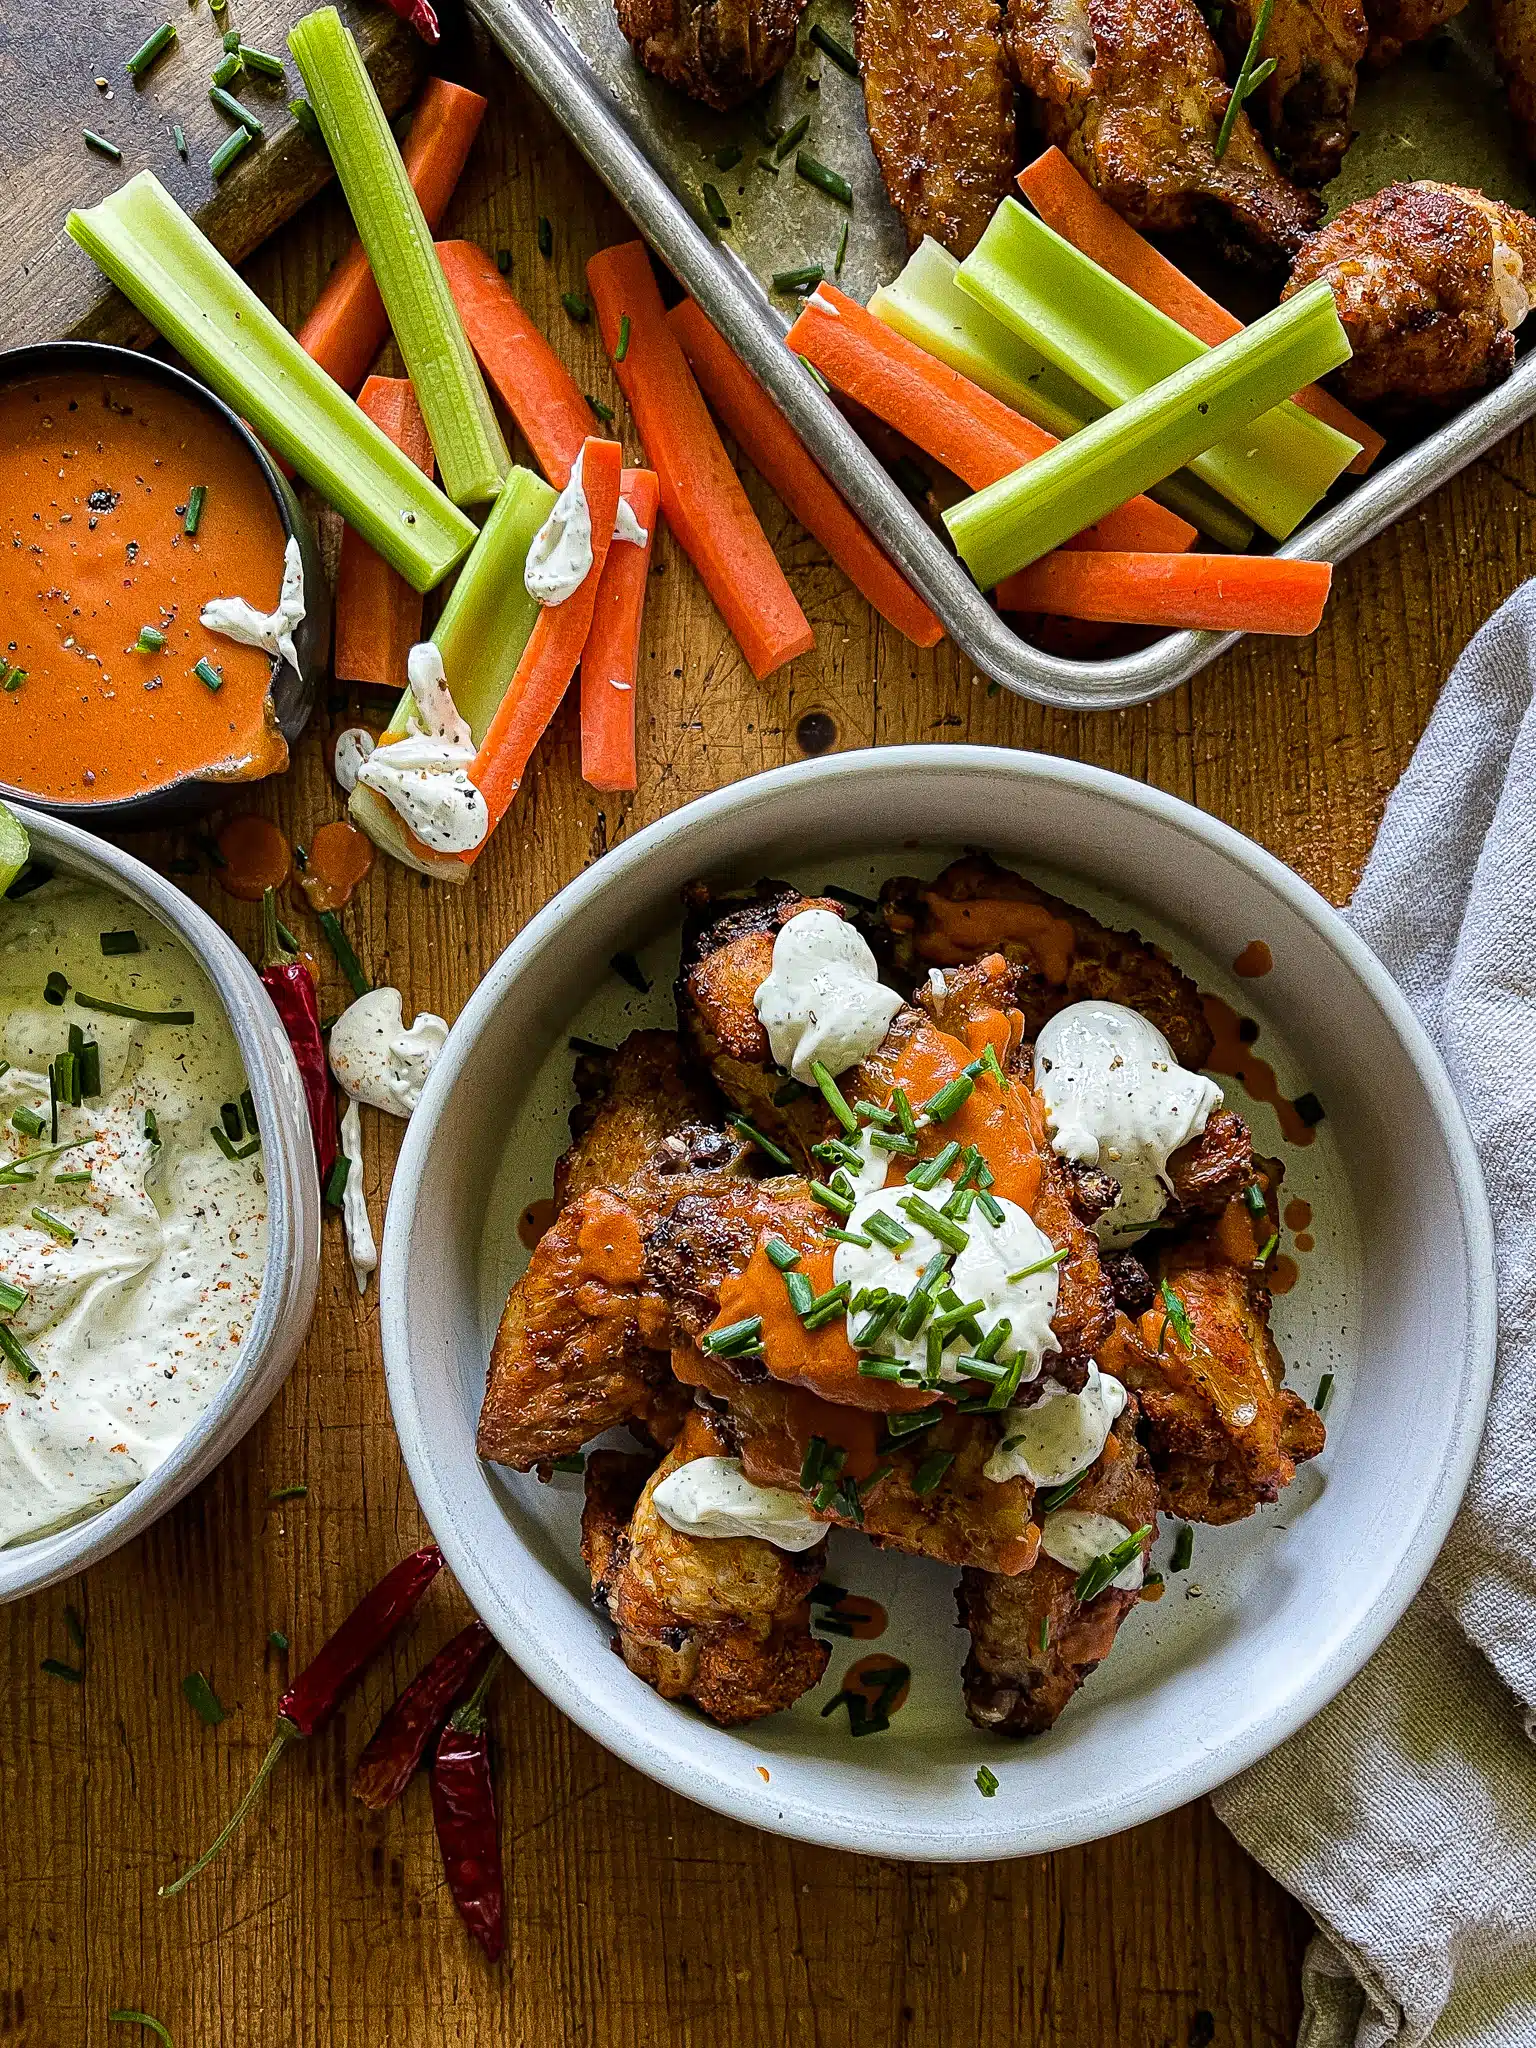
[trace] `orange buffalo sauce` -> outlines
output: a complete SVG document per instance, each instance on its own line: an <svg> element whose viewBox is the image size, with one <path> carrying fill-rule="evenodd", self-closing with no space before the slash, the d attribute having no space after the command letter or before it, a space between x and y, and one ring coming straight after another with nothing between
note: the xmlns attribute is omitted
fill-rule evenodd
<svg viewBox="0 0 1536 2048"><path fill-rule="evenodd" d="M999 951L1011 943L1029 950L1048 982L1060 985L1066 983L1074 954L1075 936L1071 923L1056 916L1046 905L1000 895L957 900L935 891L925 891L922 899L931 921L916 943L918 955L926 964L947 967L968 964L976 959L979 951Z"/></svg>
<svg viewBox="0 0 1536 2048"><path fill-rule="evenodd" d="M0 386L0 652L9 671L26 671L20 685L0 692L0 779L57 802L125 799L191 776L214 780L252 780L283 770L289 757L270 704L271 658L201 627L199 612L212 597L242 595L262 610L277 602L286 538L276 504L256 463L234 433L195 401L149 379L57 371ZM190 492L199 483L207 490L195 538L182 531ZM131 652L144 625L166 635L163 649ZM192 671L203 657L223 674L215 692Z"/></svg>

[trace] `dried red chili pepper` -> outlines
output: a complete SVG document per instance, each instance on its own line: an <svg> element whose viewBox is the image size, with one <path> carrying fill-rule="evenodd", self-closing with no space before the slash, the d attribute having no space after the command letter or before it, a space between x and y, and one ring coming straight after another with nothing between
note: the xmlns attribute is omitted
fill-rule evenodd
<svg viewBox="0 0 1536 2048"><path fill-rule="evenodd" d="M427 44L434 47L440 42L440 27L437 15L428 0L385 0L395 15L412 26Z"/></svg>
<svg viewBox="0 0 1536 2048"><path fill-rule="evenodd" d="M500 1844L488 1735L483 1703L503 1656L498 1649L469 1699L453 1713L437 1744L431 1776L434 1819L449 1887L463 1921L493 1963L500 1958L504 1943L504 1893Z"/></svg>
<svg viewBox="0 0 1536 2048"><path fill-rule="evenodd" d="M327 1189L338 1155L337 1123L332 1079L321 1029L315 984L298 953L284 944L278 926L275 893L270 887L263 894L263 959L259 976L278 1012L297 1063L309 1113L322 1193Z"/></svg>
<svg viewBox="0 0 1536 2048"><path fill-rule="evenodd" d="M213 1860L241 1826L281 1756L294 1742L311 1736L329 1722L347 1688L416 1605L443 1565L438 1546L429 1544L401 1561L362 1599L280 1698L273 1740L253 1782L225 1826L200 1858L176 1879L158 1889L162 1898L178 1894Z"/></svg>
<svg viewBox="0 0 1536 2048"><path fill-rule="evenodd" d="M402 1795L420 1763L429 1741L438 1733L492 1639L485 1625L477 1620L460 1632L426 1665L391 1706L359 1758L352 1779L352 1791L370 1810L384 1810Z"/></svg>

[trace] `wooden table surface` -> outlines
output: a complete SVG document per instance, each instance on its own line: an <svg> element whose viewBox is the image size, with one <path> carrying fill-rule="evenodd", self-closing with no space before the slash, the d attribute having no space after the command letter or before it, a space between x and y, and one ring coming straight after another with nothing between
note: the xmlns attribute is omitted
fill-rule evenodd
<svg viewBox="0 0 1536 2048"><path fill-rule="evenodd" d="M0 2043L56 2048L134 2039L105 2022L109 2006L156 2013L177 2042L257 2048L696 2044L1039 2048L1260 2048L1294 2039L1305 1917L1234 1845L1203 1803L1092 1848L993 1867L905 1866L781 1842L698 1810L605 1755L511 1671L495 1696L510 1942L497 1971L470 1948L443 1884L424 1786L379 1818L348 1797L349 1764L393 1691L463 1617L456 1594L440 1591L328 1732L284 1765L263 1811L218 1871L171 1903L154 1891L212 1832L265 1751L283 1673L265 1638L276 1627L309 1652L370 1582L426 1534L390 1428L373 1295L359 1304L330 1222L317 1315L298 1367L268 1414L218 1472L151 1532L84 1577L0 1615ZM1249 641L1187 688L1139 711L1085 718L1053 714L987 688L949 648L917 654L872 615L753 476L747 483L817 632L817 652L756 684L671 538L663 535L646 623L637 797L597 796L580 782L575 717L561 711L515 813L462 893L381 864L347 919L372 974L452 1019L489 963L540 905L613 842L699 793L799 757L802 720L825 713L839 747L960 740L1065 754L1150 781L1217 814L1276 852L1335 902L1346 899L1450 662L1519 578L1536 479L1536 436L1528 431L1454 482L1345 568L1322 631L1310 642ZM593 326L574 328L559 307L593 249L628 232L622 214L499 59L469 50L457 70L493 101L447 230L511 252L511 284L567 354L584 389L622 405ZM348 233L339 199L327 194L247 267L290 324L302 316ZM298 839L340 811L320 716L290 774L257 799ZM85 1618L85 1683L77 1688L39 1673L41 1658L69 1654L65 1603ZM369 1112L369 1199L380 1222L397 1128ZM180 1682L204 1671L230 1714L209 1731L184 1704ZM200 876L186 885L249 943L254 917ZM538 256L537 215L555 222L553 260ZM273 1507L269 1491L302 1481L308 1498ZM327 957L323 1009L344 1000ZM139 841L152 860L185 847Z"/></svg>

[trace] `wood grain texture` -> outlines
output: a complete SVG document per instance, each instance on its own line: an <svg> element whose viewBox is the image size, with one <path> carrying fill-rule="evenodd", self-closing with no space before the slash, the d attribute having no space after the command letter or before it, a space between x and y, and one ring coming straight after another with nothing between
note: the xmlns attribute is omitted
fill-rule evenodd
<svg viewBox="0 0 1536 2048"><path fill-rule="evenodd" d="M424 1533L388 1420L373 1294L359 1304L332 1223L313 1335L288 1385L237 1454L156 1529L80 1581L0 1614L0 2044L61 2048L133 2041L104 2022L109 2004L156 2012L179 2044L349 2048L717 2048L953 2048L1277 2047L1294 2039L1304 1919L1199 1805L1089 1849L990 1868L898 1865L780 1842L702 1813L607 1757L512 1673L495 1696L510 1914L507 1965L493 1973L470 1948L444 1890L423 1786L391 1814L370 1817L346 1794L349 1768L387 1699L463 1617L444 1587L312 1751L288 1758L260 1818L216 1873L170 1904L153 1891L212 1832L264 1751L283 1671L264 1638L276 1626L307 1654L364 1588ZM796 729L809 711L830 716L838 745L971 741L1085 758L1177 793L1252 834L1337 902L1346 898L1447 668L1473 630L1519 581L1536 484L1536 435L1527 430L1346 566L1322 632L1310 643L1248 642L1189 687L1148 708L1096 718L1060 716L989 690L947 646L922 656L884 628L752 477L747 482L817 632L817 651L761 686L753 682L670 536L661 537L640 675L640 794L599 796L580 784L574 704L560 713L516 809L467 889L447 892L382 866L346 918L364 962L420 1005L454 1017L488 962L555 890L614 842L695 794L798 757ZM624 219L502 65L471 49L459 72L493 101L447 230L509 252L511 284L567 355L582 386L624 413L592 327L573 327L559 305L593 249L627 231ZM330 193L248 268L254 284L296 323L346 239L340 202ZM318 718L287 777L257 800L299 839L341 808L325 762L343 712ZM41 1657L67 1654L66 1600L89 1629L83 1689L39 1675ZM369 1198L379 1219L399 1128L366 1111ZM211 1732L182 1703L179 1680L205 1671L231 1715ZM200 876L186 885L249 944L255 917ZM301 905L291 918L322 956L327 1010L345 993ZM190 844L162 837L131 842L156 861ZM269 1506L269 1491L302 1480L307 1500ZM555 223L552 260L537 254L538 215Z"/></svg>
<svg viewBox="0 0 1536 2048"><path fill-rule="evenodd" d="M139 346L150 332L136 311L106 283L64 230L67 210L94 204L141 170L150 169L231 261L244 259L329 179L329 161L304 138L286 109L303 88L285 47L288 29L306 10L302 0L239 0L219 13L203 0L105 0L83 11L36 0L0 0L0 103L5 115L0 164L4 172L5 250L0 265L0 347L65 333ZM283 83L248 72L229 88L262 120L266 132L216 184L209 176L208 161L232 125L208 98L225 28L236 28L249 45L287 60ZM411 92L426 53L419 40L384 8L358 0L338 0L341 13L357 37L384 104L393 113ZM138 83L126 76L125 62L166 19L178 28L177 42ZM83 143L86 127L116 144L123 156L116 164ZM174 146L173 125L180 124L188 144L185 162Z"/></svg>

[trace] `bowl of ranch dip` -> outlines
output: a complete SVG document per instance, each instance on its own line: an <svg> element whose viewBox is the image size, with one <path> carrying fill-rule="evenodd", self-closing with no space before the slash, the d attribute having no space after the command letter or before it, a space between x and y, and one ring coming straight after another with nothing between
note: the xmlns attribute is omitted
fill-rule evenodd
<svg viewBox="0 0 1536 2048"><path fill-rule="evenodd" d="M304 1098L289 1045L253 967L209 917L142 863L66 824L18 811L31 840L31 865L0 901L0 1600L32 1592L110 1552L171 1506L215 1465L265 1408L293 1361L311 1314L319 1269L319 1194Z"/></svg>

